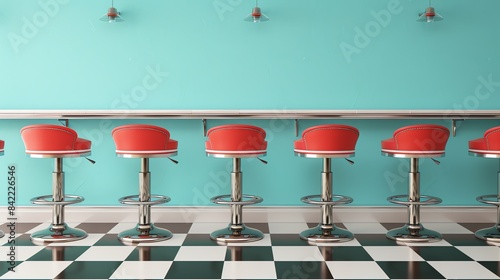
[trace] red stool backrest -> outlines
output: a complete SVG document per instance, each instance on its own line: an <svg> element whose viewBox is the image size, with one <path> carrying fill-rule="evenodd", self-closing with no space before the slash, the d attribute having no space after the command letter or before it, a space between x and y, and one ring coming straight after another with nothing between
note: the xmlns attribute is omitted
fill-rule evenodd
<svg viewBox="0 0 500 280"><path fill-rule="evenodd" d="M496 127L489 129L484 133L484 139L485 137L487 143L487 147L491 150L500 150L500 126Z"/></svg>
<svg viewBox="0 0 500 280"><path fill-rule="evenodd" d="M228 151L265 151L267 148L267 142L265 141L266 133L262 128L250 125L233 124L229 125L224 125L211 128L207 133L206 150Z"/></svg>
<svg viewBox="0 0 500 280"><path fill-rule="evenodd" d="M355 127L344 125L328 124L326 125L322 125L311 127L303 131L302 135L302 139L296 141L296 148L302 148L307 150L320 151L354 151L359 135L359 131ZM303 142L303 147L298 147L302 140Z"/></svg>
<svg viewBox="0 0 500 280"><path fill-rule="evenodd" d="M38 125L32 125L21 128L21 135L25 145L26 150L35 151L69 151L77 149L76 145L78 137L77 133L72 129L64 126L45 124Z"/></svg>
<svg viewBox="0 0 500 280"><path fill-rule="evenodd" d="M134 124L130 125L125 125L114 128L112 134L117 150L132 151L144 151L165 150L171 148L170 145L175 144L173 148L177 149L177 142L170 139L170 135L169 131L161 127L152 125L138 124Z"/></svg>
<svg viewBox="0 0 500 280"><path fill-rule="evenodd" d="M401 150L416 151L444 151L450 134L449 130L444 126L425 124L417 125L406 126L398 129L394 132L393 137L396 143L397 148Z"/></svg>

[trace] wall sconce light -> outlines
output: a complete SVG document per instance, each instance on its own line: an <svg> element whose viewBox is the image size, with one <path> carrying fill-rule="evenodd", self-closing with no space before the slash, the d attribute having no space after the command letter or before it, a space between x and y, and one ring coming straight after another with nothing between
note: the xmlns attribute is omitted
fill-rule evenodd
<svg viewBox="0 0 500 280"><path fill-rule="evenodd" d="M108 21L109 23L122 22L124 21L120 14L114 6L114 0L112 0L112 4L108 11L104 16L99 19L102 21Z"/></svg>
<svg viewBox="0 0 500 280"><path fill-rule="evenodd" d="M431 2L431 0L429 0L429 7L427 7L425 12L419 14L419 18L416 20L419 22L430 22L439 21L443 20L443 17L437 13L435 11L434 7L432 7Z"/></svg>
<svg viewBox="0 0 500 280"><path fill-rule="evenodd" d="M254 8L252 9L252 13L243 19L246 21L258 23L261 22L270 20L269 19L269 17L262 13L260 7L258 7L258 0L256 0L256 4Z"/></svg>

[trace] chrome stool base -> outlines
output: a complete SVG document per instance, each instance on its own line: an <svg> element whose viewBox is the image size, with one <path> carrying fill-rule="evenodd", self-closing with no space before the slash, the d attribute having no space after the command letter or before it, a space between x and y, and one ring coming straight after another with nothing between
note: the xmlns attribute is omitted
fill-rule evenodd
<svg viewBox="0 0 500 280"><path fill-rule="evenodd" d="M311 228L300 233L300 238L309 242L310 243L317 243L344 242L349 241L354 239L354 235L350 231L329 225L325 225L319 224L317 227Z"/></svg>
<svg viewBox="0 0 500 280"><path fill-rule="evenodd" d="M220 243L246 242L251 242L260 240L264 238L264 234L259 230L247 227L243 224L239 225L235 225L229 224L229 226L223 229L218 230L211 233L210 236L211 239Z"/></svg>
<svg viewBox="0 0 500 280"><path fill-rule="evenodd" d="M168 230L154 226L153 224L143 225L137 224L135 228L121 232L118 236L118 238L122 243L127 244L133 244L141 242L154 242L167 240L172 238L173 234Z"/></svg>
<svg viewBox="0 0 500 280"><path fill-rule="evenodd" d="M400 242L437 242L442 240L442 235L436 231L424 228L421 224L415 225L406 224L406 225L400 228L393 229L387 232L386 237L393 240Z"/></svg>
<svg viewBox="0 0 500 280"><path fill-rule="evenodd" d="M486 228L482 229L475 232L475 236L480 239L487 241L494 242L500 242L500 225L496 224L498 225L492 226L494 227Z"/></svg>
<svg viewBox="0 0 500 280"><path fill-rule="evenodd" d="M74 241L78 240L83 239L87 237L87 233L81 229L73 228L69 227L66 223L60 225L56 225L52 224L48 229L46 229L32 233L30 238L33 243L37 244L41 244L55 242L63 242Z"/></svg>

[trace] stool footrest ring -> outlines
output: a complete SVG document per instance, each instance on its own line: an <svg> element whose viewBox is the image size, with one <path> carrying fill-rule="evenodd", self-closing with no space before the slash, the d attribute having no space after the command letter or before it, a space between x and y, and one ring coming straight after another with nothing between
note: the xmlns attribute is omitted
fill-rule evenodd
<svg viewBox="0 0 500 280"><path fill-rule="evenodd" d="M119 201L120 203L130 205L154 205L161 204L171 201L170 197L161 195L150 195L150 200L148 201L140 201L139 199L139 195L130 195L120 198Z"/></svg>
<svg viewBox="0 0 500 280"><path fill-rule="evenodd" d="M319 205L339 205L348 204L353 202L353 200L351 197L340 195L332 195L332 200L330 201L321 201L321 195L308 195L310 196L305 196L301 198L301 201L308 204Z"/></svg>
<svg viewBox="0 0 500 280"><path fill-rule="evenodd" d="M388 201L395 204L408 205L406 206L413 205L431 205L438 204L442 202L442 199L433 196L421 195L420 197L420 201L409 201L409 196L407 195L394 195L396 196L391 196L387 198ZM404 200L401 199L406 199Z"/></svg>
<svg viewBox="0 0 500 280"><path fill-rule="evenodd" d="M484 195L476 198L476 200L482 203L494 205L498 206L496 207L500 206L500 199L498 195Z"/></svg>
<svg viewBox="0 0 500 280"><path fill-rule="evenodd" d="M256 204L261 202L264 200L260 197L252 195L251 195L242 194L242 201L231 201L231 195L222 195L214 197L211 200L212 203L228 205L245 205Z"/></svg>
<svg viewBox="0 0 500 280"><path fill-rule="evenodd" d="M31 203L35 204L46 205L67 205L79 203L85 200L84 199L84 198L80 196L74 195L64 195L64 197L62 201L53 201L53 196L51 195L46 195L37 197L31 199Z"/></svg>

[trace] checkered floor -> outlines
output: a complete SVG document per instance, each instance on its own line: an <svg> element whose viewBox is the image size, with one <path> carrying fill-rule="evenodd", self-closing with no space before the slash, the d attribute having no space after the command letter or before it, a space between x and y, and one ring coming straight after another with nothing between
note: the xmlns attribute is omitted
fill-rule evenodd
<svg viewBox="0 0 500 280"><path fill-rule="evenodd" d="M7 271L9 264L5 261L1 262L0 279L288 279L292 278L299 279L500 279L500 245L490 244L475 238L473 232L481 228L493 226L489 224L426 223L425 227L440 231L446 238L438 243L401 245L385 238L385 231L401 225L395 224L363 223L346 223L337 225L350 230L356 235L353 241L325 246L312 246L299 239L297 233L314 224L298 223L251 223L246 225L259 229L266 234L263 240L238 246L221 246L210 240L207 233L226 226L226 223L187 223L155 224L173 231L175 237L166 241L129 246L123 245L115 237L120 231L133 227L134 223L93 223L69 224L88 231L89 235L86 239L69 243L44 246L33 245L28 237L31 232L44 228L49 224L30 224L17 224L16 255L17 261L16 272ZM4 236L0 254L7 261L9 250L8 239ZM0 229L7 231L5 224Z"/></svg>

